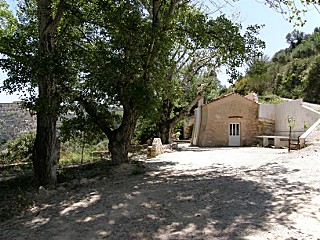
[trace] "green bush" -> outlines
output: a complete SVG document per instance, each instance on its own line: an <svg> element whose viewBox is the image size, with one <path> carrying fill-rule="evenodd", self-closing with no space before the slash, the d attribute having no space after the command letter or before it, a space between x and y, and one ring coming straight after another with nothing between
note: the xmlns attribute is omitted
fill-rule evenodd
<svg viewBox="0 0 320 240"><path fill-rule="evenodd" d="M36 134L34 133L36 132L27 132L20 135L16 138L17 139L7 141L4 145L4 149L0 154L0 156L1 162L6 163L14 163L27 162L31 162L31 157Z"/></svg>
<svg viewBox="0 0 320 240"><path fill-rule="evenodd" d="M148 120L140 119L139 119L136 126L134 135L133 140L133 142L137 142L141 144L145 144L147 143L148 139L152 139L157 136L156 124L153 122Z"/></svg>

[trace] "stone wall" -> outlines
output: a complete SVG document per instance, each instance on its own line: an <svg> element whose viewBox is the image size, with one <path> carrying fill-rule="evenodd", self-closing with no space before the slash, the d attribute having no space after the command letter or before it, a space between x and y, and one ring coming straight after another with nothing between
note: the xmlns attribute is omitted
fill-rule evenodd
<svg viewBox="0 0 320 240"><path fill-rule="evenodd" d="M247 146L254 145L256 142L258 119L258 104L237 94L232 94L216 100L203 106L201 115L202 115L201 123L198 140L198 146L228 146L229 142L229 123L240 123L240 146Z"/></svg>
<svg viewBox="0 0 320 240"><path fill-rule="evenodd" d="M258 135L268 135L273 136L275 132L275 120L269 119L259 119L258 126Z"/></svg>
<svg viewBox="0 0 320 240"><path fill-rule="evenodd" d="M19 102L15 102L11 103L0 103L0 142L13 139L23 132L27 132L36 129L36 121L35 117L31 116L27 110L21 109Z"/></svg>

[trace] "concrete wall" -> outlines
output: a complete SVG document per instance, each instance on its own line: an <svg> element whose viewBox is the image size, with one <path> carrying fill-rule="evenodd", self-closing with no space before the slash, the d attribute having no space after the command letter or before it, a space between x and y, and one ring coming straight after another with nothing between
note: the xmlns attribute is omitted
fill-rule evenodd
<svg viewBox="0 0 320 240"><path fill-rule="evenodd" d="M258 121L258 104L243 97L237 94L232 94L207 104L202 107L201 114L201 121L198 140L198 146L228 146L229 140L229 135L228 131L230 123L240 123L240 142L241 146L245 146L255 144L256 140Z"/></svg>
<svg viewBox="0 0 320 240"><path fill-rule="evenodd" d="M302 106L302 100L298 100L290 101L282 103L276 105L276 116L275 135L281 135L286 136L289 134L289 130L288 117L292 117L295 121L295 125L293 129L292 128L292 133L293 137L298 137L316 122L320 118L320 113ZM304 127L307 126L307 128Z"/></svg>
<svg viewBox="0 0 320 240"><path fill-rule="evenodd" d="M299 99L276 104L259 104L259 118L260 122L259 129L260 135L272 135L289 136L289 127L288 118L290 117L295 120L295 125L292 131L292 136L297 137L307 130L307 128L312 126L320 117L320 113L310 108L303 106L303 100ZM272 120L275 125L272 134Z"/></svg>
<svg viewBox="0 0 320 240"><path fill-rule="evenodd" d="M259 119L270 119L275 120L276 118L276 104L259 104Z"/></svg>

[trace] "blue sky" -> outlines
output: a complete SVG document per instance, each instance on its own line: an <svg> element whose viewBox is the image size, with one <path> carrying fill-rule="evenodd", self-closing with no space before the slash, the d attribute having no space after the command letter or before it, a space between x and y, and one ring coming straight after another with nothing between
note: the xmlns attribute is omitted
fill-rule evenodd
<svg viewBox="0 0 320 240"><path fill-rule="evenodd" d="M285 37L287 33L292 32L294 28L293 24L286 21L282 15L269 8L263 4L263 0L258 1L252 0L241 0L238 2L232 3L233 7L229 6L228 8L224 10L227 16L235 12L240 12L240 16L239 19L242 23L243 27L254 24L264 24L265 26L261 31L260 38L266 42L265 54L271 57L278 51L289 46L286 42ZM312 33L315 27L320 27L320 14L314 9L310 9L303 18L308 21L303 28L297 28L297 29L306 33ZM11 102L19 99L17 95L10 96L4 93L0 93L0 102ZM218 76L224 86L227 84L227 77L223 74L219 74ZM0 70L0 83L7 76ZM17 1L6 1L10 4L13 4Z"/></svg>

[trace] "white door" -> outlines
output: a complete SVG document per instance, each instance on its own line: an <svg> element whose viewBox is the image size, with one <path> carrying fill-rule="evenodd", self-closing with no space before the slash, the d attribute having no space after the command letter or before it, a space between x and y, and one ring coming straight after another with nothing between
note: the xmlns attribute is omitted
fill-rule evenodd
<svg viewBox="0 0 320 240"><path fill-rule="evenodd" d="M229 126L229 146L240 146L240 123L230 123Z"/></svg>

